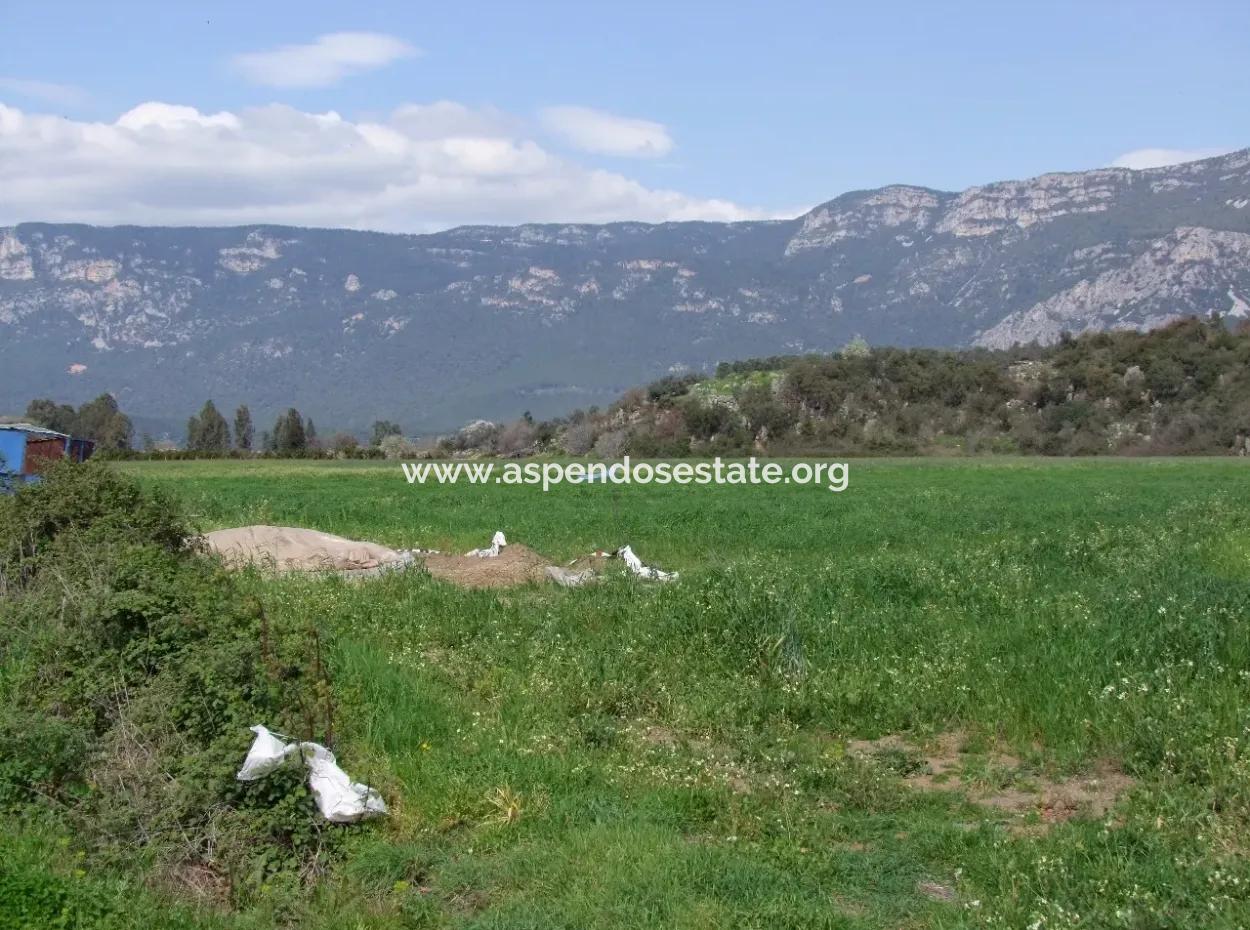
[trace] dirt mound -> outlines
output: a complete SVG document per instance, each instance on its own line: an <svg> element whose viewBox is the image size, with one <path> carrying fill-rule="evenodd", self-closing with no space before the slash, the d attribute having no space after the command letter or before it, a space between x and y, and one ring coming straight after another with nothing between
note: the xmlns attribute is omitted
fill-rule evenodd
<svg viewBox="0 0 1250 930"><path fill-rule="evenodd" d="M282 572L299 571L354 571L377 570L389 566L399 567L411 560L407 554L381 546L308 529L262 525L253 525L205 533L203 540L209 550L218 554L232 567L241 567L249 564Z"/></svg>
<svg viewBox="0 0 1250 930"><path fill-rule="evenodd" d="M576 586L591 580L593 572L569 572L554 568L562 577L549 574L550 561L525 545L507 544L498 546L496 556L486 556L399 550L307 529L260 525L214 531L205 535L203 541L209 550L222 556L227 565L236 568L252 565L281 572L317 572L332 571L354 579L368 578L421 563L433 577L469 588L497 588L549 581L568 586Z"/></svg>
<svg viewBox="0 0 1250 930"><path fill-rule="evenodd" d="M476 556L445 554L428 554L417 556L431 576L468 588L493 588L520 585L531 581L544 582L549 560L523 544L510 544L501 548L497 556L484 558Z"/></svg>

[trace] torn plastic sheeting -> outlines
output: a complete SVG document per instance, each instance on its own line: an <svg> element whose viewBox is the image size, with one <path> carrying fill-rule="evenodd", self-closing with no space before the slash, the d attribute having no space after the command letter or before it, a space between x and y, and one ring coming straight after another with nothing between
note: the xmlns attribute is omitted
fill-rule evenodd
<svg viewBox="0 0 1250 930"><path fill-rule="evenodd" d="M587 583L594 581L597 577L593 569L587 569L580 571L575 571L558 566L548 566L545 570L547 578L564 587L580 587Z"/></svg>
<svg viewBox="0 0 1250 930"><path fill-rule="evenodd" d="M617 555L623 559L632 574L646 579L664 581L675 580L678 576L678 572L666 572L643 564L640 558L635 554L630 546L627 545L618 550Z"/></svg>
<svg viewBox="0 0 1250 930"><path fill-rule="evenodd" d="M502 531L496 531L491 540L491 545L487 548L474 549L466 553L466 557L473 557L492 558L498 556L501 549L507 545L506 537Z"/></svg>
<svg viewBox="0 0 1250 930"><path fill-rule="evenodd" d="M364 784L352 782L347 774L337 765L333 753L319 744L306 742L299 744L303 759L309 771L309 786L322 814L327 820L337 823L353 823L369 816L387 814L386 805L377 791Z"/></svg>
<svg viewBox="0 0 1250 930"><path fill-rule="evenodd" d="M320 812L328 820L335 823L354 823L368 817L387 813L386 805L378 792L366 785L352 782L347 774L337 765L334 755L322 745L311 742L286 742L263 726L257 725L250 728L256 735L242 766L236 776L239 781L255 781L270 774L298 754L308 770L308 783Z"/></svg>

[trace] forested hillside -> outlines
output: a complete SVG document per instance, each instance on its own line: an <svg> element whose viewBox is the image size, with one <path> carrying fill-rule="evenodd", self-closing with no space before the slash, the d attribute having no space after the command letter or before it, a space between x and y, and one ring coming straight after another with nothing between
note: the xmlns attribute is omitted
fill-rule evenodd
<svg viewBox="0 0 1250 930"><path fill-rule="evenodd" d="M1058 455L1135 454L1247 454L1250 425L1250 325L1231 330L1217 320L1189 319L1149 333L1113 332L1062 338L1056 345L995 351L874 348L855 341L838 353L757 359L720 364L715 377L674 376L628 392L606 410L586 409L559 420L532 425L523 420L494 429L479 423L444 444L448 450L475 449L510 454L529 448L551 448L574 454L671 456L757 452L885 455L960 453L1008 453Z"/></svg>

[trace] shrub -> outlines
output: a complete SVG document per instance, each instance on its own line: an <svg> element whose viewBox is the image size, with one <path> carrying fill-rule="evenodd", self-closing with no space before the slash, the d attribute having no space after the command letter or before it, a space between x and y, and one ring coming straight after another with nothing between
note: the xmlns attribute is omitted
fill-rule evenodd
<svg viewBox="0 0 1250 930"><path fill-rule="evenodd" d="M558 441L561 448L570 455L585 455L593 448L596 440L596 428L587 418L569 426L560 437Z"/></svg>
<svg viewBox="0 0 1250 930"><path fill-rule="evenodd" d="M515 455L531 449L534 445L537 431L533 424L523 417L506 425L499 431L495 444L495 451L502 455Z"/></svg>
<svg viewBox="0 0 1250 930"><path fill-rule="evenodd" d="M625 430L618 429L607 431L599 435L594 446L594 452L601 460L614 460L619 459L626 447L627 439L627 434Z"/></svg>
<svg viewBox="0 0 1250 930"><path fill-rule="evenodd" d="M232 776L250 741L246 727L259 721L302 737L326 740L333 734L329 697L316 630L275 627L258 601L245 597L216 561L198 555L190 528L167 499L96 463L49 468L44 481L0 502L0 587L7 595L0 604L0 684L0 806L17 812L52 807L102 862L142 857L168 869L208 869L237 897L276 872L298 873L331 853L335 835L318 821L298 774L253 785L239 785Z"/></svg>
<svg viewBox="0 0 1250 930"><path fill-rule="evenodd" d="M391 460L411 459L416 456L418 451L416 446L401 435L390 434L385 436L381 439L378 447L385 458Z"/></svg>

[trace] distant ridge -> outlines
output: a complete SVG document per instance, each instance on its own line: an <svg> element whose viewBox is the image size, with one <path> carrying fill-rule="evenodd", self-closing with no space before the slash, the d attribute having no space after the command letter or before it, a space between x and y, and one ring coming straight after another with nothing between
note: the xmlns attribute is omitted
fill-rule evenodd
<svg viewBox="0 0 1250 930"><path fill-rule="evenodd" d="M791 221L465 227L425 236L281 227L167 228L29 224L0 229L0 411L17 412L35 395L75 402L112 390L128 412L174 430L210 395L224 410L246 401L262 423L293 403L326 427L362 428L375 418L397 419L408 431L448 429L476 416L548 415L609 400L633 383L734 358L833 349L860 335L872 344L1005 347L1015 342L1053 342L1065 331L1155 327L1180 316L1213 313L1250 317L1250 151L1149 171L1105 169L989 184L956 194L903 185L845 194Z"/></svg>

